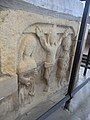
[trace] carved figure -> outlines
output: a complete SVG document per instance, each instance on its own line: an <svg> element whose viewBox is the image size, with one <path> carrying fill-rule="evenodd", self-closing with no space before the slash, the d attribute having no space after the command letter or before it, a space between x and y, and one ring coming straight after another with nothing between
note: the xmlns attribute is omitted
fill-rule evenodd
<svg viewBox="0 0 90 120"><path fill-rule="evenodd" d="M69 68L69 66L70 62L69 64L70 60L70 50L72 42L72 36L70 32L69 33L69 28L68 30L67 34L68 33L64 39L63 40L61 46L62 44L62 49L61 47L62 51L62 52L59 57L57 64L57 70L56 75L57 73L57 79L59 83L58 84L58 85L62 84L60 85L65 85L66 82L67 84L68 78L69 70L68 72Z"/></svg>
<svg viewBox="0 0 90 120"><path fill-rule="evenodd" d="M34 85L35 87L35 80L34 80L37 73L37 69L36 71L37 65L34 58L33 57L33 53L36 47L36 39L34 34L29 34L27 35L22 39L21 44L19 50L20 48L19 53L19 62L18 67L19 81L20 87L19 87L20 103L24 102L22 103L24 103L26 99L27 100L29 97L30 96L34 96L35 92Z"/></svg>
<svg viewBox="0 0 90 120"><path fill-rule="evenodd" d="M56 27L58 26L54 25L53 25L52 29L50 31L46 36L43 31L44 30L41 30L37 25L36 29L36 33L39 38L41 44L43 48L46 52L46 60L44 65L45 69L44 77L45 79L47 84L47 88L45 90L47 91L50 85L50 76L52 72L53 68L54 64L55 66L56 60L56 53L58 48L61 44L61 43L64 38L64 36L65 38L67 34L67 30L65 30L65 31L61 37L58 37L58 35L56 31Z"/></svg>

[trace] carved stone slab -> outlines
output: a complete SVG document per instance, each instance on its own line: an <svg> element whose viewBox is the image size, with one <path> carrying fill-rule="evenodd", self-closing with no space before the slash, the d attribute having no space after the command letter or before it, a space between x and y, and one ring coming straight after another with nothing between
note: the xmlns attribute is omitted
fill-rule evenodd
<svg viewBox="0 0 90 120"><path fill-rule="evenodd" d="M30 109L36 105L41 101L47 99L48 96L55 93L57 91L61 89L65 85L64 82L68 83L69 81L70 70L71 70L73 58L75 53L75 49L77 41L77 37L79 28L79 22L77 21L70 21L70 20L57 17L48 16L40 14L28 12L27 10L13 9L8 9L0 12L0 85L1 83L0 91L1 91L4 90L3 94L2 95L2 91L0 94L0 98L5 97L13 93L13 92L18 90L18 94L17 92L19 103L19 110L25 112L25 110L29 107ZM3 90L3 89L5 85L7 89Z"/></svg>

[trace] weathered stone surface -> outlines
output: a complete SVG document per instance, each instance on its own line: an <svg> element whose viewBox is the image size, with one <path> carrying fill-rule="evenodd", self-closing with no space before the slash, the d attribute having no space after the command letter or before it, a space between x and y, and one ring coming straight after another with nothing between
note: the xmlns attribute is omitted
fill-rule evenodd
<svg viewBox="0 0 90 120"><path fill-rule="evenodd" d="M17 76L10 76L4 75L0 77L0 99L2 99L10 95L18 90Z"/></svg>
<svg viewBox="0 0 90 120"><path fill-rule="evenodd" d="M3 98L5 99L0 100L0 120L14 120L18 117L19 113L18 108L19 110L19 106L18 102L19 104L18 99L18 92L17 91L13 93L7 97Z"/></svg>
<svg viewBox="0 0 90 120"><path fill-rule="evenodd" d="M76 22L72 21L65 20L61 19L60 21L60 19L56 19L51 17L45 16L44 15L44 19L42 15L40 15L36 14L23 11L17 10L16 11L12 10L8 10L5 12L6 11L1 11L1 15L7 13L8 13L8 17L7 15L5 19L1 24L1 28L0 26L1 32L0 36L1 40L1 71L6 74L6 73L10 74L14 74L16 73L17 65L17 60L18 48L17 48L20 43L20 36L21 38L23 31L24 33L24 29L25 29L30 25L34 23L40 22L51 23L63 24L64 26L64 24L68 26L71 24L75 31L76 32L77 32L78 22L76 25ZM35 57L37 58L38 61L38 59L38 57L40 58L39 59L41 59L43 58L38 55L37 57L37 53ZM7 31L6 33L4 32ZM14 26L16 27L13 27ZM4 47L5 46L7 47ZM39 61L42 61L40 60Z"/></svg>
<svg viewBox="0 0 90 120"><path fill-rule="evenodd" d="M6 7L7 8L3 8L0 12L0 67L0 91L4 91L0 93L0 98L5 97L6 101L8 100L7 97L11 95L11 99L13 98L12 96L14 92L18 91L17 94L17 98L19 103L19 107L18 110L21 114L26 112L29 108L30 109L42 101L44 101L49 96L53 94L57 91L64 87L64 86L68 84L74 55L77 41L77 37L79 28L79 22L75 20L71 20L66 17L65 18L58 16L54 16L43 14L32 12L26 8L26 3L24 7L24 2L20 2L12 1L11 3L5 4L5 0L0 3ZM12 100L8 103L12 106L13 101ZM4 86L6 86L6 89L4 89ZM7 108L6 112L6 114L8 110Z"/></svg>
<svg viewBox="0 0 90 120"><path fill-rule="evenodd" d="M63 36L67 37L68 33L72 34L74 38L78 33L79 23L75 21L71 21L64 19L60 19L48 16L45 16L20 10L8 10L6 11L1 11L1 15L5 14L4 22L3 20L1 23L0 28L1 34L0 32L1 44L1 73L3 74L7 74L13 76L16 74L18 75L17 80L18 82L19 80L19 101L22 107L20 108L21 112L23 111L25 112L29 107L29 109L33 107L39 103L41 101L47 99L47 96L54 93L55 91L60 89L61 88L57 86L56 70L57 72L57 61L60 53L62 55L63 49L61 50L62 52L58 53L56 52L59 50L61 45L62 47L63 35L66 30L66 35ZM45 35L46 37L51 34L50 39L46 39L46 41L48 44L48 50L51 46L53 49L52 49L48 52L44 49L42 44L40 42L40 38L38 36L36 32L36 26L38 26L42 31L43 29L43 36ZM58 48L54 42L53 46L54 44L56 47L56 51L52 46L52 44L53 40L58 41L59 39L58 39L60 36L60 44L58 44ZM31 80L34 76L31 71L33 70L33 68L37 69L38 74L36 78ZM54 69L51 70L51 68L48 69L46 63L45 65L46 61L48 64L52 64ZM43 91L48 87L47 82L49 82L49 91L45 92ZM77 40L74 39L70 40L71 44L72 44L74 40L75 45ZM54 32L51 30L57 31L55 35L56 36L52 36ZM72 47L73 51L75 50L75 46ZM12 85L13 84L13 80L12 79L11 84ZM56 25L56 28L53 28L54 25ZM72 29L69 32L68 31L68 29ZM41 39L42 43L43 42L44 39ZM46 79L48 80L44 80L44 75ZM66 82L68 78L65 77ZM10 93L11 95L11 91L6 91ZM56 54L57 53L57 58L55 58ZM23 105L27 107L23 108ZM46 68L46 74L45 72L44 68L45 70ZM50 31L52 32L50 34L49 30ZM74 55L74 51L72 54ZM68 58L63 58L66 59ZM63 73L65 72L64 70Z"/></svg>

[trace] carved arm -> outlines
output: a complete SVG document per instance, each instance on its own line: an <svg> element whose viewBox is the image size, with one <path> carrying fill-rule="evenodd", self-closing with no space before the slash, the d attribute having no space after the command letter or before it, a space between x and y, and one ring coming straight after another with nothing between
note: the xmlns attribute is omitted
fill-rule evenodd
<svg viewBox="0 0 90 120"><path fill-rule="evenodd" d="M49 51L49 47L44 34L42 30L39 30L41 29L37 26L35 30L36 32L36 34L39 38L41 44L44 49L44 50Z"/></svg>
<svg viewBox="0 0 90 120"><path fill-rule="evenodd" d="M68 27L64 32L62 36L58 41L57 43L59 47L61 43L64 38L68 36L69 32L69 31Z"/></svg>

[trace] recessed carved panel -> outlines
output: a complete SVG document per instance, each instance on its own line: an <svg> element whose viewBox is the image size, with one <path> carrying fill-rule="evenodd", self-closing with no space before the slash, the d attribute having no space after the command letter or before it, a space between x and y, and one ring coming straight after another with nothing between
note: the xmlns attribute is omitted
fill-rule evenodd
<svg viewBox="0 0 90 120"><path fill-rule="evenodd" d="M3 98L5 95L6 104L7 106L7 97L11 95L11 99L15 99L14 101L16 102L15 96L12 96L13 92L16 92L17 97L19 101L19 106L17 102L17 104L21 113L25 112L28 108L30 109L34 107L39 103L48 98L46 97L50 97L55 93L60 90L62 91L61 87L62 88L64 88L64 84L66 86L69 80L71 70L77 41L76 37L78 34L79 27L79 23L77 21L60 18L59 14L56 15L56 17L54 16L35 13L31 13L31 11L27 11L23 9L19 9L15 8L17 9L7 9L1 11L0 14L2 21L1 19L0 30L0 77L1 83L3 86L7 86L4 92L6 92L4 94L0 93ZM11 100L9 105L11 105L15 103L11 102ZM9 107L5 110L8 112ZM1 86L1 91L4 89L4 87L2 88ZM24 106L23 108L21 107Z"/></svg>
<svg viewBox="0 0 90 120"><path fill-rule="evenodd" d="M63 84L65 81L67 84L68 78L68 74L69 74L68 70L70 62L70 52L72 43L72 39L74 36L74 30L69 26L60 25L44 23L36 23L32 25L31 25L23 32L24 36L21 37L21 42L19 47L18 58L18 62L17 73L19 77L19 93L20 103L24 103L25 99L29 99L29 103L30 101L30 97L34 97L36 92L35 89L35 83L36 79L35 79L38 73L38 64L41 64L37 62L36 63L36 58L34 54L36 53L39 55L37 56L43 57L38 53L37 52L37 48L38 44L37 43L42 47L38 49L40 50L43 49L45 56L42 62L43 64L43 70L44 68L43 74L42 72L40 73L44 75L42 80L46 87L44 89L43 87L43 92L49 92L50 87L51 85L52 79L51 77L53 73L53 71L56 71L56 79L53 80L56 81L58 85L58 86ZM57 70L54 69L55 65ZM60 51L58 53L58 50L62 50ZM56 57L57 56L59 57Z"/></svg>

